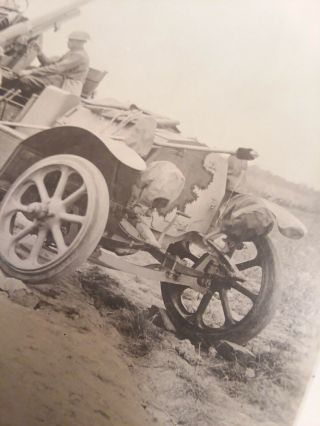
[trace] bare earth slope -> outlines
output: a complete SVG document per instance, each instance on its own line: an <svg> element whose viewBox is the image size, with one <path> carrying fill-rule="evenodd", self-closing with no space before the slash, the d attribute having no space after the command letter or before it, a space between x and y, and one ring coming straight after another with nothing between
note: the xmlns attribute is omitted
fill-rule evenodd
<svg viewBox="0 0 320 426"><path fill-rule="evenodd" d="M200 425L230 426L254 425L275 426L273 422L265 418L259 409L246 405L227 395L219 379L210 374L210 358L201 360L192 345L186 340L180 341L172 334L162 331L147 331L144 337L130 332L132 324L143 332L145 326L143 318L141 325L136 323L137 317L126 307L111 310L108 304L98 306L98 298L94 302L82 291L76 278L60 283L33 288L32 296L21 289L8 297L5 292L0 292L0 367L1 371L0 392L0 426L36 426L44 424L48 426L94 426L177 425ZM125 286L135 284L136 295L140 295L140 304L146 303L149 298L142 296L148 283L127 277L119 281L119 295ZM111 298L111 306L125 299L125 306L132 306L129 299ZM125 337L121 336L111 323L124 332ZM110 275L117 274L107 270Z"/></svg>
<svg viewBox="0 0 320 426"><path fill-rule="evenodd" d="M146 426L153 423L140 405L136 385L126 363L116 348L117 334L99 327L99 318L93 314L92 321L97 321L94 327L89 327L91 319L87 318L85 328L80 319L74 327L74 321L57 312L43 313L14 304L0 293L0 367L1 371L0 384L0 426L36 426L45 424L47 426L129 425ZM75 301L75 310L80 309L79 302Z"/></svg>

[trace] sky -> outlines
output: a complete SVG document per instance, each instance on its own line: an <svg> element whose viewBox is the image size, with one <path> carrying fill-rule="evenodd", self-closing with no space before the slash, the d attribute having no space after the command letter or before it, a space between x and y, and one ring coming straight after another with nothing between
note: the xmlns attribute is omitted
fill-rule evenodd
<svg viewBox="0 0 320 426"><path fill-rule="evenodd" d="M81 8L81 16L63 24L58 32L48 31L45 37L44 51L52 55L65 53L68 32L82 28L90 33L91 40L87 47L93 67L106 70L108 74L100 85L99 96L114 98L135 103L140 106L180 121L180 128L187 136L195 136L202 142L214 147L233 150L240 146L251 147L260 154L255 164L287 179L320 189L320 2L316 0L95 0ZM74 0L29 0L30 6L28 13L30 17L43 14Z"/></svg>

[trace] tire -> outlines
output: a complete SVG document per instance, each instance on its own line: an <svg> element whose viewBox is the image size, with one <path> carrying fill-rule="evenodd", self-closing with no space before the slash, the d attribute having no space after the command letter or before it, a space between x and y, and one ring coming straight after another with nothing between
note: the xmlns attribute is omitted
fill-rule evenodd
<svg viewBox="0 0 320 426"><path fill-rule="evenodd" d="M228 340L240 344L244 344L263 330L273 317L279 297L278 263L275 251L270 240L264 237L253 243L255 255L250 259L244 259L245 250L237 251L232 258L245 276L249 277L249 281L242 283L240 287L236 288L232 285L231 289L226 288L214 294L205 311L205 318L199 322L195 320L199 303L199 296L205 298L187 287L165 283L161 283L163 301L170 319L180 333L193 341L211 344L221 340ZM226 299L231 311L226 311L223 305Z"/></svg>
<svg viewBox="0 0 320 426"><path fill-rule="evenodd" d="M25 171L11 186L3 199L0 210L0 266L6 274L31 283L39 283L47 281L73 271L89 257L99 243L107 223L109 208L109 196L107 184L102 174L94 164L81 157L66 154L48 157L36 163Z"/></svg>

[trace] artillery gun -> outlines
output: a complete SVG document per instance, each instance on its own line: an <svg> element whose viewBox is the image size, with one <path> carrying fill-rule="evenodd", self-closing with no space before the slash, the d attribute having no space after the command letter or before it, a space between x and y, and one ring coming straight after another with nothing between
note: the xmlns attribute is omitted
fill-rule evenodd
<svg viewBox="0 0 320 426"><path fill-rule="evenodd" d="M18 6L19 5L14 6L15 1L11 7L1 7L0 3L0 17L2 13L2 27L0 27L0 46L6 51L12 49L21 36L25 37L25 43L32 42L33 39L41 35L47 30L51 28L58 29L61 24L66 21L71 19L80 14L80 7L91 2L93 0L71 0L67 5L56 9L56 10L44 15L34 18L27 18ZM26 1L26 5L28 6L28 1Z"/></svg>
<svg viewBox="0 0 320 426"><path fill-rule="evenodd" d="M131 104L125 104L112 99L97 100L77 97L50 85L41 94L30 99L20 99L17 93L3 91L0 101L0 190L2 198L0 209L0 266L5 273L31 283L46 282L75 269L89 258L94 263L150 279L150 285L161 283L161 291L168 314L179 332L194 340L210 343L220 339L226 339L242 343L257 335L271 320L279 295L279 285L275 250L267 235L273 225L288 237L299 238L305 234L305 228L289 212L264 200L238 193L237 186L228 189L230 162L225 153L240 162L254 159L256 155L252 149L240 148L236 151L216 150L180 133L176 120L155 114ZM149 228L158 244L147 242L130 221L132 188L153 164L170 162L185 176L185 184L179 195L162 208L154 208L149 217ZM5 49L11 49L19 36L26 35L30 43L47 28L74 14L83 1L75 1L72 8L38 21L16 23L0 32L0 40ZM141 267L121 257L138 251L148 252L155 260ZM268 226L251 226L261 215L268 218ZM146 188L140 185L141 195Z"/></svg>
<svg viewBox="0 0 320 426"><path fill-rule="evenodd" d="M43 33L52 28L56 31L65 22L79 15L81 6L91 2L94 0L71 0L68 4L43 15L27 18L22 10L18 6L14 7L15 2L14 0L10 7L0 7L0 45L3 55L0 61L3 77L9 80L14 80L17 76L15 74L30 66L38 54L38 49L42 44ZM88 97L94 90L106 73L94 69L90 69L84 86L83 95ZM20 97L17 97L18 92L11 93L7 95L13 100L22 103L26 101ZM27 7L29 2L26 0Z"/></svg>

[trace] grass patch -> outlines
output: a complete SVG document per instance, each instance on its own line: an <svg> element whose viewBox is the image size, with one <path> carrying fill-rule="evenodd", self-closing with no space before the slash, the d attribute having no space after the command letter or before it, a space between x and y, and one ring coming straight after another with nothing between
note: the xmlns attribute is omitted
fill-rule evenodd
<svg viewBox="0 0 320 426"><path fill-rule="evenodd" d="M184 393L190 396L196 401L204 402L204 401L208 400L208 392L207 388L203 385L203 381L198 372L198 368L189 366L180 366L176 371L176 376L180 378L184 381L183 384L183 389L182 389Z"/></svg>
<svg viewBox="0 0 320 426"><path fill-rule="evenodd" d="M128 308L122 309L114 313L111 318L111 322L119 332L127 338L127 348L132 355L137 356L144 356L151 352L160 340L162 333L161 329L157 327L147 318L145 313L134 307L129 309Z"/></svg>
<svg viewBox="0 0 320 426"><path fill-rule="evenodd" d="M258 407L261 410L269 413L271 419L282 424L289 424L287 416L289 410L283 410L284 406L288 407L292 405L292 412L294 416L295 402L297 397L301 397L301 382L297 380L288 366L288 358L290 354L290 345L278 341L279 345L273 342L270 351L263 352L257 355L255 360L250 360L250 364L247 366L235 361L227 361L219 358L214 360L212 365L208 367L209 372L222 380L225 391L232 397Z"/></svg>
<svg viewBox="0 0 320 426"><path fill-rule="evenodd" d="M105 307L114 310L124 308L133 308L133 304L130 302L119 288L119 283L114 279L105 273L97 265L79 273L79 280L84 291L92 297L95 306L102 314Z"/></svg>
<svg viewBox="0 0 320 426"><path fill-rule="evenodd" d="M93 298L94 305L102 315L106 315L109 321L126 339L126 349L131 355L138 356L143 356L151 352L154 347L160 339L161 330L150 321L147 314L139 309L128 300L126 296L119 288L119 283L114 279L110 277L99 267L93 266L87 270L80 272L79 277L83 290Z"/></svg>

